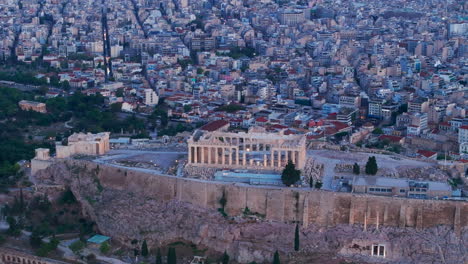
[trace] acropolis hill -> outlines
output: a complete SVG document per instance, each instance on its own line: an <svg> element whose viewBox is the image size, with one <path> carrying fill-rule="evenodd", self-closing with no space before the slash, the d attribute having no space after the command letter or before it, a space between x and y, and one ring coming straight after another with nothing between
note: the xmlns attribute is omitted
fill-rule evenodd
<svg viewBox="0 0 468 264"><path fill-rule="evenodd" d="M372 245L386 245L386 263L463 263L467 262L466 249L468 245L468 204L463 202L407 199L308 190L297 188L281 188L205 181L144 172L112 165L104 165L89 161L70 159L58 162L39 172L36 177L41 184L69 186L83 206L83 210L97 222L100 231L123 243L129 243L133 239L147 239L148 243L154 245L182 239L209 246L220 252L226 251L241 263L269 260L276 249L286 254L292 252L293 231L296 222L300 224L303 240L303 253L322 252L331 252L356 259L370 260ZM229 216L243 215L246 208L261 219L252 223L226 220L217 211L223 192L227 200L226 211ZM38 189L47 193L47 188Z"/></svg>

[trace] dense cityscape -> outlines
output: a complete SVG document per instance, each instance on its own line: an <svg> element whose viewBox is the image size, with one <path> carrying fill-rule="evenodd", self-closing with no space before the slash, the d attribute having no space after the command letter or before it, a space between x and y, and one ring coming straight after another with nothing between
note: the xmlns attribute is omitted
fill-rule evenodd
<svg viewBox="0 0 468 264"><path fill-rule="evenodd" d="M320 263L324 264L369 263L434 263L455 264L468 262L468 2L456 0L379 1L313 0L110 0L0 0L0 264L27 263L40 264L61 263Z"/></svg>

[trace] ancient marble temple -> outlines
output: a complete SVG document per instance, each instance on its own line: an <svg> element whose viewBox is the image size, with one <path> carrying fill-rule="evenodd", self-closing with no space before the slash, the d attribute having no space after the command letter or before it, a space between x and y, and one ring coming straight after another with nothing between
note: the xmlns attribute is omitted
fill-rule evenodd
<svg viewBox="0 0 468 264"><path fill-rule="evenodd" d="M285 135L283 130L277 133L268 133L263 128L255 127L251 127L247 133L243 132L234 133L221 131L209 131L197 130L188 141L189 164L197 166L239 169L272 170L279 170L283 169L289 159L296 165L296 168L303 169L306 159L306 139L304 135Z"/></svg>

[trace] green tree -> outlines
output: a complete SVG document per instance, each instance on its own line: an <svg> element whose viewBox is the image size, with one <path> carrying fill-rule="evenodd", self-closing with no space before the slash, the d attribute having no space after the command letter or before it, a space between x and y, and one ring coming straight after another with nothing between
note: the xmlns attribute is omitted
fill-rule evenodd
<svg viewBox="0 0 468 264"><path fill-rule="evenodd" d="M360 166L356 163L354 163L353 168L353 172L354 174L359 175L360 173Z"/></svg>
<svg viewBox="0 0 468 264"><path fill-rule="evenodd" d="M76 254L77 254L83 250L85 248L86 244L80 240L78 240L74 242L68 247Z"/></svg>
<svg viewBox="0 0 468 264"><path fill-rule="evenodd" d="M115 96L118 97L122 97L124 96L124 92L123 88L118 88L116 91Z"/></svg>
<svg viewBox="0 0 468 264"><path fill-rule="evenodd" d="M103 242L100 246L100 252L104 254L108 253L110 250L110 246L108 242L106 241L107 242Z"/></svg>
<svg viewBox="0 0 468 264"><path fill-rule="evenodd" d="M222 195L222 196L219 201L220 204L223 210L224 210L227 203L227 199L226 197L225 190L223 190Z"/></svg>
<svg viewBox="0 0 468 264"><path fill-rule="evenodd" d="M160 248L158 248L156 257L156 261L155 264L163 264L162 259L161 252Z"/></svg>
<svg viewBox="0 0 468 264"><path fill-rule="evenodd" d="M295 233L294 244L294 249L295 251L299 251L300 246L299 235L299 227L296 223Z"/></svg>
<svg viewBox="0 0 468 264"><path fill-rule="evenodd" d="M372 157L369 157L365 167L365 173L369 175L376 175L378 170L378 167L375 156L370 156Z"/></svg>
<svg viewBox="0 0 468 264"><path fill-rule="evenodd" d="M177 261L175 248L170 247L168 250L167 260L167 264L177 264Z"/></svg>
<svg viewBox="0 0 468 264"><path fill-rule="evenodd" d="M280 260L278 250L276 250L274 254L273 264L280 264Z"/></svg>
<svg viewBox="0 0 468 264"><path fill-rule="evenodd" d="M230 259L230 258L226 251L225 251L222 257L222 264L228 264Z"/></svg>
<svg viewBox="0 0 468 264"><path fill-rule="evenodd" d="M287 186L289 186L295 183L300 180L300 170L297 170L291 160L289 160L282 173L281 178L282 182Z"/></svg>
<svg viewBox="0 0 468 264"><path fill-rule="evenodd" d="M191 111L192 110L192 106L190 105L184 105L184 112L186 113Z"/></svg>
<svg viewBox="0 0 468 264"><path fill-rule="evenodd" d="M34 229L31 234L29 239L30 245L34 248L38 248L40 247L42 243L42 239L37 229Z"/></svg>
<svg viewBox="0 0 468 264"><path fill-rule="evenodd" d="M61 205L69 204L67 205L73 204L77 202L76 198L71 190L68 188L62 193L59 201Z"/></svg>
<svg viewBox="0 0 468 264"><path fill-rule="evenodd" d="M376 128L371 132L376 135L380 135L383 134L383 130L380 128Z"/></svg>
<svg viewBox="0 0 468 264"><path fill-rule="evenodd" d="M21 227L19 223L18 223L14 217L10 216L8 216L6 220L9 225L9 229L7 230L7 234L13 236L19 236L21 233Z"/></svg>
<svg viewBox="0 0 468 264"><path fill-rule="evenodd" d="M309 185L311 189L312 188L314 187L314 182L312 176L309 181Z"/></svg>
<svg viewBox="0 0 468 264"><path fill-rule="evenodd" d="M320 181L317 181L315 184L315 188L317 189L321 189L323 185L324 184Z"/></svg>
<svg viewBox="0 0 468 264"><path fill-rule="evenodd" d="M61 85L62 89L66 90L64 91L69 91L71 87L69 82L70 81L66 80L62 82Z"/></svg>
<svg viewBox="0 0 468 264"><path fill-rule="evenodd" d="M147 257L148 255L148 248L146 240L144 240L142 244L141 250L141 254L143 257Z"/></svg>

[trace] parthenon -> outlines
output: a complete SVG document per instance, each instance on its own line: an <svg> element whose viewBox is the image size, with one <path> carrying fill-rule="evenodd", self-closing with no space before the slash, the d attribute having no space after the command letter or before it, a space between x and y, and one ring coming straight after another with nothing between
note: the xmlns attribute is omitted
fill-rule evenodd
<svg viewBox="0 0 468 264"><path fill-rule="evenodd" d="M253 127L247 133L243 132L236 133L216 131L212 132L197 130L188 141L188 150L189 154L188 163L194 166L217 167L222 168L268 170L279 170L283 169L289 159L296 165L296 168L301 169L305 166L306 154L306 139L304 135L284 135L283 131L276 133L267 133L263 128Z"/></svg>

